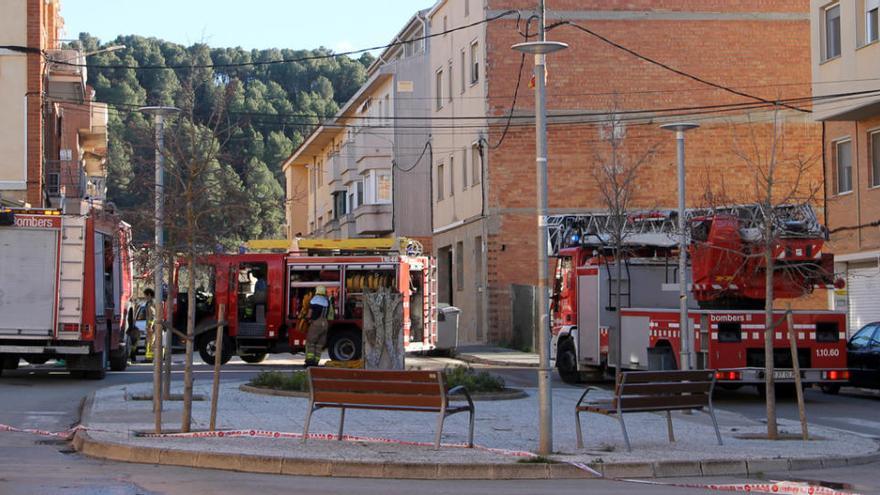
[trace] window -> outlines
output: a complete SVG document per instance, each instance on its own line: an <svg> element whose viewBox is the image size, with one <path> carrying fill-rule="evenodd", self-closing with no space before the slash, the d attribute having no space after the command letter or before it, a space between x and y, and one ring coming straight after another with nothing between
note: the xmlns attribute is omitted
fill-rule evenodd
<svg viewBox="0 0 880 495"><path fill-rule="evenodd" d="M466 148L462 150L461 170L462 184L462 190L468 189L468 178L467 157L468 153Z"/></svg>
<svg viewBox="0 0 880 495"><path fill-rule="evenodd" d="M460 241L456 243L455 258L456 288L459 292L464 290L464 247L463 242Z"/></svg>
<svg viewBox="0 0 880 495"><path fill-rule="evenodd" d="M449 174L450 178L449 191L449 195L450 197L454 196L455 190L454 172L455 168L455 159L453 155L450 155L449 160Z"/></svg>
<svg viewBox="0 0 880 495"><path fill-rule="evenodd" d="M481 180L482 170L483 165L482 160L481 147L480 149L479 143L473 143L471 147L472 180L472 184L475 185L479 184Z"/></svg>
<svg viewBox="0 0 880 495"><path fill-rule="evenodd" d="M448 91L447 93L448 101L452 102L453 94L453 64L452 60L449 60L448 65Z"/></svg>
<svg viewBox="0 0 880 495"><path fill-rule="evenodd" d="M391 119L392 113L392 111L390 99L390 95L386 94L384 97L385 109L385 116L384 120L386 124L389 124Z"/></svg>
<svg viewBox="0 0 880 495"><path fill-rule="evenodd" d="M865 0L866 17L865 34L865 43L871 43L880 40L880 0Z"/></svg>
<svg viewBox="0 0 880 495"><path fill-rule="evenodd" d="M438 202L445 199L445 194L444 181L445 183L444 166L442 162L437 165L436 184L437 194L436 194Z"/></svg>
<svg viewBox="0 0 880 495"><path fill-rule="evenodd" d="M443 90L442 92L443 84L443 69L437 69L435 76L435 94L436 110L439 110L443 108Z"/></svg>
<svg viewBox="0 0 880 495"><path fill-rule="evenodd" d="M880 129L870 135L870 149L871 171L871 187L880 187Z"/></svg>
<svg viewBox="0 0 880 495"><path fill-rule="evenodd" d="M346 213L346 192L341 191L333 193L333 218L338 220L340 218Z"/></svg>
<svg viewBox="0 0 880 495"><path fill-rule="evenodd" d="M852 144L850 140L835 143L835 158L834 162L836 169L835 173L836 181L836 190L837 194L847 193L852 191Z"/></svg>
<svg viewBox="0 0 880 495"><path fill-rule="evenodd" d="M464 49L462 49L460 55L460 93L463 94L466 88L466 73L467 69L466 58L466 54Z"/></svg>
<svg viewBox="0 0 880 495"><path fill-rule="evenodd" d="M476 84L479 80L479 71L478 42L475 41L470 44L470 80L471 84Z"/></svg>
<svg viewBox="0 0 880 495"><path fill-rule="evenodd" d="M824 59L827 60L841 55L841 33L840 4L835 4L824 9Z"/></svg>
<svg viewBox="0 0 880 495"><path fill-rule="evenodd" d="M384 204L392 202L392 177L390 172L385 171L376 173L376 202Z"/></svg>
<svg viewBox="0 0 880 495"><path fill-rule="evenodd" d="M855 349L863 349L871 347L876 344L878 339L875 333L880 327L876 325L868 325L860 330L860 331L853 336L850 342L850 348Z"/></svg>
<svg viewBox="0 0 880 495"><path fill-rule="evenodd" d="M323 184L323 164L322 162L318 162L316 168L317 179L317 183L318 187L322 186Z"/></svg>
<svg viewBox="0 0 880 495"><path fill-rule="evenodd" d="M470 12L470 0L464 0L464 14L466 17L469 16Z"/></svg>
<svg viewBox="0 0 880 495"><path fill-rule="evenodd" d="M448 32L448 20L447 16L443 16L442 23L443 29L443 33L445 37L447 30Z"/></svg>
<svg viewBox="0 0 880 495"><path fill-rule="evenodd" d="M364 204L364 184L363 180L359 180L355 183L356 189L356 204L359 206Z"/></svg>

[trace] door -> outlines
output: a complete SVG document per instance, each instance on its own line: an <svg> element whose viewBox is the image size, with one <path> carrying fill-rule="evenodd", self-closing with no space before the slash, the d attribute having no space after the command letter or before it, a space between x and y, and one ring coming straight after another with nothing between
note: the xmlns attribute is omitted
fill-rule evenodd
<svg viewBox="0 0 880 495"><path fill-rule="evenodd" d="M863 387L871 386L877 372L877 360L876 356L880 351L880 345L878 345L878 329L880 325L873 324L869 324L858 331L851 339L848 345L848 366L851 371L851 381L854 386ZM874 371L870 366L872 361L871 356L872 352L875 355L874 360ZM875 387L879 385L874 384Z"/></svg>

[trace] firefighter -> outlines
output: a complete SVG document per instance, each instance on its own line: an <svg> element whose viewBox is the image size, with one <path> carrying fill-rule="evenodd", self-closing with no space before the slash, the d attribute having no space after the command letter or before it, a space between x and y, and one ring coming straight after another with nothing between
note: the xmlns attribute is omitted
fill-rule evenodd
<svg viewBox="0 0 880 495"><path fill-rule="evenodd" d="M329 308L329 302L326 287L322 286L318 286L315 291L315 295L309 300L309 312L308 316L310 323L308 329L306 345L306 356L305 367L318 366L321 353L326 343L328 324L327 316Z"/></svg>
<svg viewBox="0 0 880 495"><path fill-rule="evenodd" d="M154 299L155 294L152 288L147 288L142 292L146 300L144 308L146 336L145 349L145 360L150 363L153 359L153 350L154 328L156 317L156 311Z"/></svg>

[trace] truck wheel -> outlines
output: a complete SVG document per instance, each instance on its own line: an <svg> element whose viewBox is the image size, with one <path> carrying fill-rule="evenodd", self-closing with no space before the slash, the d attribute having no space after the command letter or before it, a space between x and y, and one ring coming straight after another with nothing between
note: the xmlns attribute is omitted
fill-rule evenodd
<svg viewBox="0 0 880 495"><path fill-rule="evenodd" d="M577 367L577 357L574 343L571 338L566 338L560 344L557 353L556 365L561 379L566 383L571 384L577 384L581 382L581 377Z"/></svg>
<svg viewBox="0 0 880 495"><path fill-rule="evenodd" d="M40 365L44 364L49 361L49 356L32 356L24 358L27 363L33 365Z"/></svg>
<svg viewBox="0 0 880 495"><path fill-rule="evenodd" d="M0 368L8 370L14 370L18 369L19 365L19 357L9 357L3 358L0 362Z"/></svg>
<svg viewBox="0 0 880 495"><path fill-rule="evenodd" d="M328 353L331 360L338 361L351 361L360 359L362 354L362 337L359 331L352 329L344 329L331 332L328 341Z"/></svg>
<svg viewBox="0 0 880 495"><path fill-rule="evenodd" d="M201 336L198 341L198 350L201 358L207 365L214 365L215 361L216 345L216 332L209 331ZM223 347L223 351L220 360L221 365L228 363L232 356L232 350L233 342L228 336L224 336Z"/></svg>
<svg viewBox="0 0 880 495"><path fill-rule="evenodd" d="M127 336L123 339L125 343L115 350L110 352L110 369L113 371L125 371L127 367L130 352L129 351L130 342Z"/></svg>
<svg viewBox="0 0 880 495"><path fill-rule="evenodd" d="M266 358L268 353L258 353L254 354L241 355L239 356L244 362L252 364L257 364L263 362Z"/></svg>

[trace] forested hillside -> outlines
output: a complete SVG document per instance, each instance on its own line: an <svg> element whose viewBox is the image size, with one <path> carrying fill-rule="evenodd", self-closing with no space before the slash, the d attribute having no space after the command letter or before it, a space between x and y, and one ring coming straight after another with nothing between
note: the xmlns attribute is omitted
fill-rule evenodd
<svg viewBox="0 0 880 495"><path fill-rule="evenodd" d="M89 56L88 82L96 90L96 100L110 104L108 196L135 225L149 226L149 222L139 221L135 212L152 204L153 164L152 122L136 108L146 105L166 105L183 106L187 98L192 101L195 124L205 124L216 114L218 101L224 101L223 113L228 123L216 139L221 149L219 167L233 170L240 180L235 181L247 200L247 228L227 241L232 243L251 238L272 238L282 236L284 190L281 163L301 142L319 120L336 112L341 104L353 95L364 81L367 67L373 59L368 53L357 60L344 56L285 63L252 64L258 62L297 59L332 53L323 47L315 50L216 48L199 43L188 47L153 38L123 36L103 42L83 32L78 41L86 53L122 43L126 49ZM137 234L141 240L152 238L152 232L143 227ZM172 70L159 68L167 66L180 67Z"/></svg>

